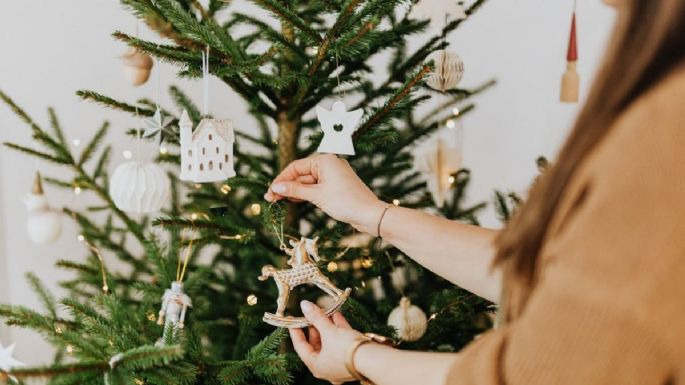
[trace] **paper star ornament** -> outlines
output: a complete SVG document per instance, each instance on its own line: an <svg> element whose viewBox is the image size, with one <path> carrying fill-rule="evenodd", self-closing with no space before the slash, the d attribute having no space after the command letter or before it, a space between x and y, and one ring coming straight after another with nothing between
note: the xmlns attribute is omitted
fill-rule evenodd
<svg viewBox="0 0 685 385"><path fill-rule="evenodd" d="M410 18L418 20L430 19L430 27L435 31L440 31L446 26L448 22L466 19L467 15L462 2L458 2L454 0L419 0L417 3L413 4L410 14Z"/></svg>
<svg viewBox="0 0 685 385"><path fill-rule="evenodd" d="M414 155L415 167L423 176L426 181L428 189L437 207L442 207L447 199L447 195L452 186L452 180L450 177L460 169L462 162L462 143L461 136L456 133L452 130L447 130L440 133L417 146Z"/></svg>
<svg viewBox="0 0 685 385"><path fill-rule="evenodd" d="M15 347L15 343L5 348L1 343L0 345L0 370L5 372L9 372L14 368L21 366L25 366L24 363L17 360L13 357ZM11 376L9 377L16 381L16 378Z"/></svg>
<svg viewBox="0 0 685 385"><path fill-rule="evenodd" d="M147 138L159 135L160 144L163 140L164 133L172 133L168 127L172 120L172 117L164 117L160 109L158 107L155 113L151 118L144 119L145 129L143 136Z"/></svg>
<svg viewBox="0 0 685 385"><path fill-rule="evenodd" d="M354 155L355 151L352 139L352 135L357 127L363 115L363 110L359 109L352 111L347 111L345 104L341 101L338 101L333 104L331 111L317 105L316 110L324 136L316 152L349 155Z"/></svg>

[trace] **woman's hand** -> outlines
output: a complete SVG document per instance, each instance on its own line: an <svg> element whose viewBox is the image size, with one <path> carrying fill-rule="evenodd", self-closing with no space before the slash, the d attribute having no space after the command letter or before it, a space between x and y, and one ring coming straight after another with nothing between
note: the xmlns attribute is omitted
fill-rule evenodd
<svg viewBox="0 0 685 385"><path fill-rule="evenodd" d="M318 154L307 158L297 160L288 165L272 183L269 190L265 195L265 199L272 202L285 198L295 201L309 201L318 207L336 220L348 223L360 231L376 235L378 222L385 206L359 178L346 161L330 154Z"/></svg>
<svg viewBox="0 0 685 385"><path fill-rule="evenodd" d="M308 339L305 335L303 329L289 329L294 349L314 376L336 384L354 380L345 366L345 361L350 345L363 334L352 329L341 313L335 313L331 318L327 317L322 309L308 301L302 301L301 306L304 315L312 325L308 331Z"/></svg>

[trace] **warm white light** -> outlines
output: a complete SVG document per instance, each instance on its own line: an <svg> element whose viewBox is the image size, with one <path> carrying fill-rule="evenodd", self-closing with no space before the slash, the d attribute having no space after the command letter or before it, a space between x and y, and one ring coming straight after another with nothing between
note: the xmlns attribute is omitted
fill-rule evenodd
<svg viewBox="0 0 685 385"><path fill-rule="evenodd" d="M453 184L455 182L455 178L454 176L450 176L448 179L448 183Z"/></svg>
<svg viewBox="0 0 685 385"><path fill-rule="evenodd" d="M338 270L338 265L336 262L332 261L330 262L329 262L327 266L327 270L330 272L334 272Z"/></svg>
<svg viewBox="0 0 685 385"><path fill-rule="evenodd" d="M373 260L369 257L364 257L361 261L361 266L365 268L370 268L373 264Z"/></svg>
<svg viewBox="0 0 685 385"><path fill-rule="evenodd" d="M221 192L225 195L226 195L231 191L231 187L229 185L225 184L223 184L220 189Z"/></svg>
<svg viewBox="0 0 685 385"><path fill-rule="evenodd" d="M201 189L202 187L202 185L198 183L197 183L193 186L197 189Z"/></svg>
<svg viewBox="0 0 685 385"><path fill-rule="evenodd" d="M458 116L460 114L460 110L459 109L455 107L455 108L452 109L453 114L456 116Z"/></svg>
<svg viewBox="0 0 685 385"><path fill-rule="evenodd" d="M127 160L132 159L133 154L132 153L130 150L125 150L122 152L122 156Z"/></svg>
<svg viewBox="0 0 685 385"><path fill-rule="evenodd" d="M66 352L69 354L73 354L74 350L74 347L71 345L67 345L66 348Z"/></svg>
<svg viewBox="0 0 685 385"><path fill-rule="evenodd" d="M77 147L80 145L81 141L78 139L73 139L72 142L73 145Z"/></svg>
<svg viewBox="0 0 685 385"><path fill-rule="evenodd" d="M246 300L248 305L253 306L257 304L258 302L258 298L254 294L250 294L247 298L247 300Z"/></svg>
<svg viewBox="0 0 685 385"><path fill-rule="evenodd" d="M159 150L160 154L165 155L169 152L168 151L167 147L163 146L161 146Z"/></svg>
<svg viewBox="0 0 685 385"><path fill-rule="evenodd" d="M260 215L261 211L261 205L257 203L253 203L250 207L250 210L253 215L256 216Z"/></svg>
<svg viewBox="0 0 685 385"><path fill-rule="evenodd" d="M79 195L82 191L82 190L79 186L75 186L77 187L74 187L74 193L75 195Z"/></svg>
<svg viewBox="0 0 685 385"><path fill-rule="evenodd" d="M191 216L191 220L197 220L198 216L197 213L192 213Z"/></svg>
<svg viewBox="0 0 685 385"><path fill-rule="evenodd" d="M456 124L455 124L454 120L450 119L448 119L446 123L446 126L451 129L454 128L455 128Z"/></svg>
<svg viewBox="0 0 685 385"><path fill-rule="evenodd" d="M236 240L240 240L242 239L242 235L240 234L236 235L235 238Z"/></svg>
<svg viewBox="0 0 685 385"><path fill-rule="evenodd" d="M397 199L395 199L392 201L393 205L398 206L400 205L400 201Z"/></svg>
<svg viewBox="0 0 685 385"><path fill-rule="evenodd" d="M85 238L82 234L80 234L77 236L77 240L80 242L84 242Z"/></svg>

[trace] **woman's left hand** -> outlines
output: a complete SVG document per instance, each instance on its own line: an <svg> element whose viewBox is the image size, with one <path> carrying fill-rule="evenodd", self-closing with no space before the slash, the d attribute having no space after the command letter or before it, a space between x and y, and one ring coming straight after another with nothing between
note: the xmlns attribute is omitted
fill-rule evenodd
<svg viewBox="0 0 685 385"><path fill-rule="evenodd" d="M336 384L354 380L345 366L345 361L350 345L363 334L351 328L341 313L335 313L332 317L327 317L322 309L308 301L302 301L301 306L304 315L311 324L306 337L303 329L289 329L294 349L315 377Z"/></svg>

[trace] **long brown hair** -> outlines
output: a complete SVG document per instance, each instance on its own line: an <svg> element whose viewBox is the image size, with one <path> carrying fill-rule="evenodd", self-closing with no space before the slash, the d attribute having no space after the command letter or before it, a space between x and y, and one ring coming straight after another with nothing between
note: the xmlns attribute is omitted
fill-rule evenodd
<svg viewBox="0 0 685 385"><path fill-rule="evenodd" d="M593 86L589 97L556 161L531 189L528 201L522 206L506 228L500 234L497 240L498 252L495 263L499 265L506 261L517 278L521 278L531 285L535 283L535 267L547 230L564 191L579 164L608 133L617 117L633 102L685 60L685 0L619 0L619 15L608 54Z"/></svg>

